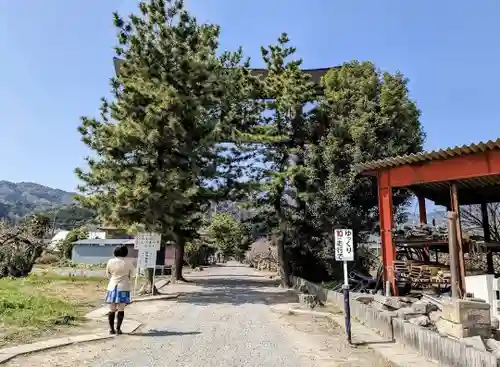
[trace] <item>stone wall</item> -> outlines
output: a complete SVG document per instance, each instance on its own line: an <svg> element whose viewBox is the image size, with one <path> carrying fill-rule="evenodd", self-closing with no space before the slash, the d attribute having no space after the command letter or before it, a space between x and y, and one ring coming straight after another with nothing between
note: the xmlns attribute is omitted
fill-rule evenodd
<svg viewBox="0 0 500 367"><path fill-rule="evenodd" d="M399 319L387 315L356 300L361 294L351 293L351 316L367 326L376 330L382 335L401 344L413 349L422 355L438 362L443 365L453 367L500 367L497 358L491 353L479 350L453 339L442 336L435 332ZM314 294L324 303L333 305L342 310L344 306L343 295L337 292L327 290L318 285L301 278L291 276L292 286L297 289L306 287L309 293Z"/></svg>

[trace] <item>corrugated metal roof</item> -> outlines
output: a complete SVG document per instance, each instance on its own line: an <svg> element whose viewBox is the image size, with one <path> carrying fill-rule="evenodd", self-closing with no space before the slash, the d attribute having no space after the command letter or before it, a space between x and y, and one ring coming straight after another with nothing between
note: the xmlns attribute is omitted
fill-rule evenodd
<svg viewBox="0 0 500 367"><path fill-rule="evenodd" d="M478 204L482 202L500 202L500 175L494 175L490 176L483 176L455 181L459 192L458 198L461 205ZM423 194L428 199L432 200L438 205L446 205L450 200L450 188L448 182L429 182L407 187L412 191Z"/></svg>
<svg viewBox="0 0 500 367"><path fill-rule="evenodd" d="M366 172L379 170L380 169L420 163L428 161L438 160L442 160L458 156L462 156L492 150L500 149L500 138L495 140L490 140L486 142L473 143L469 145L457 146L450 148L427 152L393 157L362 163L355 166L355 169L361 173Z"/></svg>
<svg viewBox="0 0 500 367"><path fill-rule="evenodd" d="M95 245L108 246L127 245L134 244L136 240L132 239L85 239L74 242L73 243L73 244L84 245Z"/></svg>

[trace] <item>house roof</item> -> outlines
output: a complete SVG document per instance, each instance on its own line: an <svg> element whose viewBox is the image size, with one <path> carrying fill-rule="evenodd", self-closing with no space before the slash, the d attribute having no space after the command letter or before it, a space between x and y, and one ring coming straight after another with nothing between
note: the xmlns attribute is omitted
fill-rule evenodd
<svg viewBox="0 0 500 367"><path fill-rule="evenodd" d="M443 160L455 157L494 150L500 150L500 138L484 142L480 142L467 145L458 146L432 151L386 158L367 162L355 165L355 169L361 173L370 173L381 169L422 163L430 161Z"/></svg>
<svg viewBox="0 0 500 367"><path fill-rule="evenodd" d="M333 66L331 67L324 68L306 69L302 69L302 72L311 76L311 81L316 84L319 85L323 76L331 69L338 68L338 66ZM250 71L252 75L259 77L266 77L268 70L266 69L261 69L251 68ZM124 62L122 59L114 58L113 62L114 62L115 73L118 74L121 66Z"/></svg>
<svg viewBox="0 0 500 367"><path fill-rule="evenodd" d="M135 239L85 239L74 242L73 243L73 244L82 245L96 245L107 246L128 245L132 245L135 243Z"/></svg>
<svg viewBox="0 0 500 367"><path fill-rule="evenodd" d="M50 241L51 242L57 242L63 240L65 240L68 235L71 232L67 230L60 230L54 235Z"/></svg>

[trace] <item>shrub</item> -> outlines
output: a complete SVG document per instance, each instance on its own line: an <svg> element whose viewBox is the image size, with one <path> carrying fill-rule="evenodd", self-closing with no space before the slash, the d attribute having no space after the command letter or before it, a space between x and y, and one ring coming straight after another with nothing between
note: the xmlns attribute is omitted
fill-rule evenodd
<svg viewBox="0 0 500 367"><path fill-rule="evenodd" d="M38 264L42 264L46 265L49 264L53 264L58 263L60 259L59 258L57 255L45 253L35 262Z"/></svg>

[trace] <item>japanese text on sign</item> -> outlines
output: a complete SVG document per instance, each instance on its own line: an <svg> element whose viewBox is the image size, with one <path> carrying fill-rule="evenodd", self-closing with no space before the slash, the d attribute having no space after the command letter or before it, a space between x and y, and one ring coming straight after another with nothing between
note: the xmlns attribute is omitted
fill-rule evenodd
<svg viewBox="0 0 500 367"><path fill-rule="evenodd" d="M161 244L161 234L152 232L139 232L136 237L135 243L134 245L134 249L141 250L141 249L155 251L159 251Z"/></svg>
<svg viewBox="0 0 500 367"><path fill-rule="evenodd" d="M335 244L335 261L353 261L354 259L353 235L353 231L349 229L336 229L334 238Z"/></svg>
<svg viewBox="0 0 500 367"><path fill-rule="evenodd" d="M138 260L138 267L143 269L150 268L155 268L156 264L157 251L153 250L145 250L141 249L140 251L139 249Z"/></svg>

